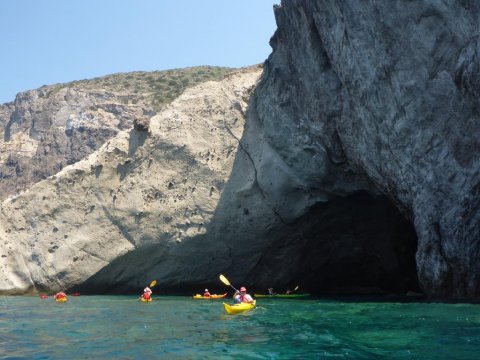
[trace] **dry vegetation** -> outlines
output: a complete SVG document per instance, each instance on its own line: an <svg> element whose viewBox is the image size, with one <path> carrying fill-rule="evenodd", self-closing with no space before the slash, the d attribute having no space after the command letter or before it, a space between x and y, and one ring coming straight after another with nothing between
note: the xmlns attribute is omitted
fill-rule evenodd
<svg viewBox="0 0 480 360"><path fill-rule="evenodd" d="M46 97L62 88L67 87L76 88L80 87L91 92L97 90L114 92L125 96L124 100L126 104L132 103L135 104L139 102L146 103L150 103L156 111L160 110L162 106L170 102L182 93L185 88L210 80L220 80L229 73L236 69L231 68L206 66L188 68L148 72L135 72L114 74L88 80L75 81L70 83L48 86Z"/></svg>

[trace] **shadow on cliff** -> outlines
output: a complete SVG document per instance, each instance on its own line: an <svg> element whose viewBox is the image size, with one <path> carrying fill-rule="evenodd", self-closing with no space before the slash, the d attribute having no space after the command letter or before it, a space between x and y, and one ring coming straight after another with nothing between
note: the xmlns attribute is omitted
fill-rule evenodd
<svg viewBox="0 0 480 360"><path fill-rule="evenodd" d="M221 245L221 240L211 236L214 219L198 236L178 238L174 232L161 234L153 238L143 237L139 243L145 244L117 258L82 283L68 289L69 292L80 292L84 294L115 294L138 293L154 279L158 282L155 292L159 291L163 294L190 294L203 291L204 287L208 287L212 293L224 293L226 289L218 280L218 268L225 268L225 247ZM157 139L153 139L161 152L162 158L172 162L177 161L179 167L184 167L196 175L206 179L212 179L212 188L220 190L224 187L223 181L216 180L216 173L195 159L196 154L190 153L185 146L179 146ZM146 133L132 130L129 141L129 161L116 167L120 176L121 181L137 167L130 158L147 140ZM182 223L175 224L178 232L186 232L192 228L203 229L204 224L200 222L196 223L190 218L188 224ZM137 243L134 233L138 233L137 229L127 225L121 225L122 235L132 243ZM202 217L211 216L211 211L204 210L202 204L196 204L195 211ZM110 215L110 221L120 228L114 216ZM134 226L150 226L144 222L140 224L136 222ZM151 220L155 221L166 221L165 217ZM152 160L145 158L149 168ZM219 245L215 247L213 241L219 241ZM210 196L216 192L210 189ZM183 216L187 218L185 214L182 209Z"/></svg>
<svg viewBox="0 0 480 360"><path fill-rule="evenodd" d="M116 259L81 285L69 290L87 293L137 293L153 280L157 280L157 291L162 293L193 294L207 287L213 292L221 293L230 290L219 282L218 275L223 272L235 286L247 285L250 291L265 292L269 286L280 292L299 286L299 291L320 295L354 295L405 294L409 291L419 292L415 258L417 238L413 227L386 196L373 195L366 191L359 191L343 197L332 197L309 207L303 214L293 221L284 221L257 183L257 173L252 156L244 146L241 138L229 179L224 187L219 185L218 190L222 192L210 221L206 224L191 224L205 227L206 231L197 236L183 237L178 241L171 235L160 235L154 239L143 239L145 245ZM206 166L192 160L192 155L183 147L169 147L162 156L189 159L188 167L194 174L215 180L215 174ZM145 138L131 138L131 151L144 144ZM131 167L125 167L124 178Z"/></svg>
<svg viewBox="0 0 480 360"><path fill-rule="evenodd" d="M419 291L415 261L417 238L413 227L385 196L372 195L363 190L345 197L337 197L313 206L302 216L292 222L286 223L275 214L256 185L240 188L238 180L248 178L249 174L246 168L251 167L251 158L244 150L238 149L230 178L225 185L217 206L205 233L177 241L170 237L151 239L152 244L143 246L116 259L81 285L69 290L85 293L137 293L154 279L158 281L157 290L162 293L193 294L207 287L213 292L221 293L228 290L218 281L218 274L225 273L234 285L246 284L251 291L265 292L268 287L274 287L278 293L299 285L299 291L320 295L377 295L391 293L404 295L409 291ZM199 172L204 176L213 178L214 174L207 168L200 168ZM187 150L183 148L171 148L176 157ZM190 153L184 153L183 157L191 159ZM191 162L190 166L202 166Z"/></svg>
<svg viewBox="0 0 480 360"><path fill-rule="evenodd" d="M374 196L362 190L347 197L338 197L326 203L320 203L314 206L304 215L296 221L280 231L273 231L272 235L276 240L272 242L250 275L248 280L258 282L258 286L264 287L268 284L280 291L299 285L300 290L325 295L378 295L392 293L405 295L408 291L419 292L415 258L417 239L413 226L405 219L385 196Z"/></svg>

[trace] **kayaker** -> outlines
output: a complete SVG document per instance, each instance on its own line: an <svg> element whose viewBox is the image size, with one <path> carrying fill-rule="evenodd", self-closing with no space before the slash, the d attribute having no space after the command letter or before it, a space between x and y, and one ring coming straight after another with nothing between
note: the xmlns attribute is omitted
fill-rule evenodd
<svg viewBox="0 0 480 360"><path fill-rule="evenodd" d="M143 294L142 296L144 300L149 300L151 298L152 290L147 286L144 290Z"/></svg>
<svg viewBox="0 0 480 360"><path fill-rule="evenodd" d="M254 300L253 299L250 295L246 293L246 288L241 286L240 291L235 292L234 296L233 296L235 303L253 303Z"/></svg>
<svg viewBox="0 0 480 360"><path fill-rule="evenodd" d="M273 288L268 288L268 295L276 295L276 293L275 293Z"/></svg>
<svg viewBox="0 0 480 360"><path fill-rule="evenodd" d="M59 300L62 299L67 298L67 295L63 292L59 292L57 293L53 296L55 300Z"/></svg>
<svg viewBox="0 0 480 360"><path fill-rule="evenodd" d="M204 297L210 297L211 295L208 290L209 289L205 289L203 296Z"/></svg>
<svg viewBox="0 0 480 360"><path fill-rule="evenodd" d="M292 290L287 289L286 292L287 295L293 294L298 290L299 286L298 285Z"/></svg>

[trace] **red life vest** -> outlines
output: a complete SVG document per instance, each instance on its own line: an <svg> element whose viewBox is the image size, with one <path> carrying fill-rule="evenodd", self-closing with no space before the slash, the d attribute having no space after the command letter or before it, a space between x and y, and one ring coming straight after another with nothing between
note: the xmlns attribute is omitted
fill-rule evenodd
<svg viewBox="0 0 480 360"><path fill-rule="evenodd" d="M59 299L66 298L66 294L62 292L60 292L55 295L55 299Z"/></svg>
<svg viewBox="0 0 480 360"><path fill-rule="evenodd" d="M239 294L240 298L240 301L243 303L249 303L249 301L246 296L248 294L245 294L245 296L241 294Z"/></svg>
<svg viewBox="0 0 480 360"><path fill-rule="evenodd" d="M146 300L148 300L150 298L151 294L151 293L144 292L143 294L143 298Z"/></svg>

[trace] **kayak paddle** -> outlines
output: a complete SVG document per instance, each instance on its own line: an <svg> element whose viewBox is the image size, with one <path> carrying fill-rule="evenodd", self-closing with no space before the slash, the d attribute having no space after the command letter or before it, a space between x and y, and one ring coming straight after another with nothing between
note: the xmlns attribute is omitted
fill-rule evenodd
<svg viewBox="0 0 480 360"><path fill-rule="evenodd" d="M299 287L298 284L294 289L293 291L297 291Z"/></svg>
<svg viewBox="0 0 480 360"><path fill-rule="evenodd" d="M225 285L229 286L237 292L238 292L238 290L230 284L229 280L224 276L225 275L220 274L219 278Z"/></svg>

